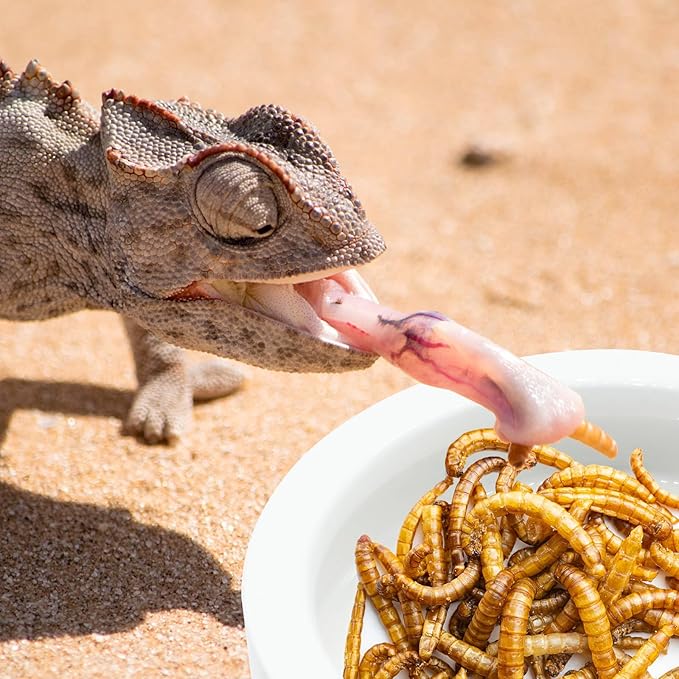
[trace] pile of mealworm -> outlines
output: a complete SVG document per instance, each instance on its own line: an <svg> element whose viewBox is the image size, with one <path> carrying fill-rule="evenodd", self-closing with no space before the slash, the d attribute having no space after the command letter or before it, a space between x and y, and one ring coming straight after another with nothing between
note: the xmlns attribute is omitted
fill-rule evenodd
<svg viewBox="0 0 679 679"><path fill-rule="evenodd" d="M448 447L445 464L446 476L415 503L401 526L395 552L363 535L357 541L355 555L358 582L345 648L343 679L391 678L405 670L414 679L477 676L504 679L521 679L529 668L537 679L560 676L574 653L584 666L566 673L568 679L629 679L648 676L647 669L679 631L679 544L679 530L670 508L679 508L679 497L661 488L644 466L641 449L631 455L632 475L605 465L582 465L552 446L532 446L518 455L489 428L464 433ZM362 651L361 636L367 599L374 607L385 629L385 641ZM535 492L517 479L521 471L540 463L557 469ZM481 481L489 474L497 474L495 494L487 494ZM508 452L507 458L495 454L467 464L467 457L481 451ZM679 679L679 666L662 677ZM451 501L440 499L452 487Z"/></svg>

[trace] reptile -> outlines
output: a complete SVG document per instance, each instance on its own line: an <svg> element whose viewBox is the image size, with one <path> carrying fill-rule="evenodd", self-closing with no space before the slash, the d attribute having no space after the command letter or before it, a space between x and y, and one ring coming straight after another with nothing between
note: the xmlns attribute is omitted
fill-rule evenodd
<svg viewBox="0 0 679 679"><path fill-rule="evenodd" d="M385 247L329 148L310 123L278 106L262 104L233 119L183 98L153 102L112 89L103 93L100 112L82 99L69 81L59 82L35 59L19 74L0 59L0 318L16 321L42 320L86 309L111 310L122 316L135 363L138 386L124 429L149 442L176 441L191 423L193 401L228 394L239 386L243 378L237 368L220 359L191 364L182 348L196 350L274 370L297 372L335 372L367 368L378 356L347 345L297 292L297 285L332 278L351 294L370 297L370 290L354 268L373 260Z"/></svg>

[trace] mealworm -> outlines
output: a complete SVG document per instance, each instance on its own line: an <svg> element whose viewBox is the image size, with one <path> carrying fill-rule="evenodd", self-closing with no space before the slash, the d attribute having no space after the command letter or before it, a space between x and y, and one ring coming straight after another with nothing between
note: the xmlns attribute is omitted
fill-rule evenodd
<svg viewBox="0 0 679 679"><path fill-rule="evenodd" d="M607 574L602 580L599 587L599 594L603 603L606 607L618 600L627 586L637 560L642 545L643 533L641 526L637 526L622 542L619 550L611 561Z"/></svg>
<svg viewBox="0 0 679 679"><path fill-rule="evenodd" d="M462 640L478 648L484 648L500 616L504 604L515 581L514 575L508 570L504 570L496 576L492 584L491 583L480 600Z"/></svg>
<svg viewBox="0 0 679 679"><path fill-rule="evenodd" d="M482 570L482 574L487 586L492 582L499 572L504 569L504 558L500 532L496 523L491 523L487 528L482 537L482 548L480 556Z"/></svg>
<svg viewBox="0 0 679 679"><path fill-rule="evenodd" d="M378 667L382 665L391 657L397 653L397 649L393 644L387 643L379 643L368 649L361 660L359 667L359 679L373 679Z"/></svg>
<svg viewBox="0 0 679 679"><path fill-rule="evenodd" d="M537 614L533 614L532 611L528 621L528 632L532 634L538 634L544 632L545 628L553 621L556 615L555 613Z"/></svg>
<svg viewBox="0 0 679 679"><path fill-rule="evenodd" d="M378 593L378 584L380 576L374 556L372 542L368 536L364 535L357 540L355 554L356 566L358 575L390 638L399 651L409 649L409 643L405 630L398 613L392 602Z"/></svg>
<svg viewBox="0 0 679 679"><path fill-rule="evenodd" d="M497 659L490 656L479 649L459 639L444 631L442 633L436 649L469 671L493 679L497 676L498 666Z"/></svg>
<svg viewBox="0 0 679 679"><path fill-rule="evenodd" d="M444 551L442 517L443 509L438 504L424 506L422 516L422 526L425 543L431 547L431 553L426 557L427 569L432 587L442 586L446 580L444 561ZM422 628L419 644L419 655L424 660L428 660L434 651L443 628L447 612L447 604L432 607L427 611Z"/></svg>
<svg viewBox="0 0 679 679"><path fill-rule="evenodd" d="M397 591L403 591L408 597L426 606L436 606L450 603L461 598L473 588L479 580L481 571L478 559L470 559L464 571L457 578L437 587L423 585L403 574L391 575L382 578L383 583L394 586Z"/></svg>
<svg viewBox="0 0 679 679"><path fill-rule="evenodd" d="M532 451L532 446L514 443L510 443L508 450L507 462L518 470L525 469L534 466L537 462L536 456Z"/></svg>
<svg viewBox="0 0 679 679"><path fill-rule="evenodd" d="M587 532L570 514L557 504L539 494L528 494L512 491L507 493L498 493L477 505L464 520L462 537L463 547L474 554L479 542L478 533L498 515L508 513L523 513L539 518L565 538L582 559L588 572L595 577L602 577L606 572L598 551Z"/></svg>
<svg viewBox="0 0 679 679"><path fill-rule="evenodd" d="M654 494L643 484L633 477L620 470L604 465L593 464L585 466L577 467L572 466L556 472L541 484L539 491L547 488L568 487L593 487L614 490L633 495L648 503L653 503L655 499Z"/></svg>
<svg viewBox="0 0 679 679"><path fill-rule="evenodd" d="M469 594L462 599L451 616L448 625L448 631L456 637L461 639L463 636L483 594L485 591L474 587Z"/></svg>
<svg viewBox="0 0 679 679"><path fill-rule="evenodd" d="M455 478L461 476L468 456L480 451L487 450L492 450L507 451L509 447L508 443L503 441L497 437L495 430L490 428L472 430L463 434L450 444L447 450L445 461L445 467L447 475Z"/></svg>
<svg viewBox="0 0 679 679"><path fill-rule="evenodd" d="M671 551L659 543L657 542L653 542L650 547L650 552L653 559L658 566L668 575L674 577L679 576L679 553Z"/></svg>
<svg viewBox="0 0 679 679"><path fill-rule="evenodd" d="M420 668L425 662L419 658L417 653L411 650L403 650L388 658L382 665L374 676L375 679L392 679L398 675L402 670L406 669L410 671Z"/></svg>
<svg viewBox="0 0 679 679"><path fill-rule="evenodd" d="M631 499L627 496L617 491L598 489L562 487L540 491L539 496L549 499L556 503L567 506L579 499L592 500L591 511L623 519L642 526L646 532L657 540L661 540L670 536L672 532L672 527L668 519L655 507L638 499Z"/></svg>
<svg viewBox="0 0 679 679"><path fill-rule="evenodd" d="M549 615L554 613L564 606L569 597L568 593L563 590L558 590L548 598L536 600L533 603L531 607L531 615Z"/></svg>
<svg viewBox="0 0 679 679"><path fill-rule="evenodd" d="M538 574L555 562L569 548L569 542L558 533L551 537L543 544L535 550L533 554L524 559L519 563L511 565L511 569L517 578L524 577L531 577ZM570 507L569 512L574 519L580 523L582 523L590 509L591 503L588 501L577 501Z"/></svg>
<svg viewBox="0 0 679 679"><path fill-rule="evenodd" d="M423 667L424 668L432 670L439 670L436 674L432 675L430 679L454 679L456 674L453 669L444 661L438 657L432 656Z"/></svg>
<svg viewBox="0 0 679 679"><path fill-rule="evenodd" d="M654 609L667 609L675 612L679 612L679 593L673 590L657 589L646 589L645 591L639 592L633 592L620 599L608 609L608 616L612 625L616 626L633 617L637 617L641 613Z"/></svg>
<svg viewBox="0 0 679 679"><path fill-rule="evenodd" d="M588 446L610 458L615 458L618 450L615 440L602 429L596 425L584 419L583 421L569 437L582 443Z"/></svg>
<svg viewBox="0 0 679 679"><path fill-rule="evenodd" d="M406 555L403 560L406 575L413 578L421 577L426 571L426 558L431 552L431 548L429 544L422 543L410 550Z"/></svg>
<svg viewBox="0 0 679 679"><path fill-rule="evenodd" d="M634 474L637 479L656 499L659 503L675 509L679 509L679 497L665 490L658 484L650 473L644 466L643 452L640 448L636 448L632 453L630 457L630 465Z"/></svg>
<svg viewBox="0 0 679 679"><path fill-rule="evenodd" d="M676 667L672 669L663 674L660 678L661 679L679 679L679 667Z"/></svg>
<svg viewBox="0 0 679 679"><path fill-rule="evenodd" d="M511 553L517 540L517 536L510 524L507 515L500 517L500 532L502 549L504 557L507 558Z"/></svg>
<svg viewBox="0 0 679 679"><path fill-rule="evenodd" d="M568 591L577 609L587 637L593 663L601 679L612 679L616 672L616 660L613 651L613 643L607 614L594 584L583 572L573 566L565 564L557 564L553 574Z"/></svg>
<svg viewBox="0 0 679 679"><path fill-rule="evenodd" d="M344 656L344 660L343 679L356 679L359 675L359 669L361 638L365 608L365 591L361 583L358 582L345 645Z"/></svg>
<svg viewBox="0 0 679 679"><path fill-rule="evenodd" d="M413 539L421 517L422 509L425 505L431 504L443 493L449 488L453 481L453 477L447 476L428 491L419 499L411 509L404 520L398 535L396 554L402 561L413 546Z"/></svg>
<svg viewBox="0 0 679 679"><path fill-rule="evenodd" d="M574 671L569 671L564 675L564 679L568 676L568 679L597 679L597 674L596 670L591 662L589 662L579 669ZM559 668L557 672L549 675L553 677L558 675L563 668Z"/></svg>
<svg viewBox="0 0 679 679"><path fill-rule="evenodd" d="M593 514L588 523L596 529L602 537L606 550L610 554L615 555L619 550L622 543L622 538L611 531L605 523L603 517L599 514ZM649 551L642 547L638 557L637 565L648 567L655 566Z"/></svg>
<svg viewBox="0 0 679 679"><path fill-rule="evenodd" d="M519 539L527 544L534 545L544 541L551 531L543 523L522 515L511 514L507 516L507 522ZM508 462L499 473L496 483L496 492L508 492L512 490L521 490L525 492L532 492L532 489L516 482L517 475L520 470Z"/></svg>
<svg viewBox="0 0 679 679"><path fill-rule="evenodd" d="M522 679L524 672L524 643L527 631L530 609L535 593L535 586L529 578L522 578L513 585L502 611L500 626L500 634L498 644L498 679Z"/></svg>
<svg viewBox="0 0 679 679"><path fill-rule="evenodd" d="M520 650L523 664L523 657L563 654L583 653L588 651L588 639L586 634L575 632L569 632L567 633L554 633L530 635L526 634L523 640L523 644ZM489 645L486 651L490 656L499 654L499 642L495 642Z"/></svg>
<svg viewBox="0 0 679 679"><path fill-rule="evenodd" d="M447 541L451 557L452 572L455 577L464 569L465 557L461 545L461 531L465 516L468 511L470 496L474 488L484 476L500 469L506 464L504 459L499 457L486 457L470 465L461 476L452 495Z"/></svg>
<svg viewBox="0 0 679 679"><path fill-rule="evenodd" d="M616 679L635 679L648 669L650 665L667 646L674 633L674 627L670 626L665 626L656 632L648 639L643 644L634 655L623 667L616 676Z"/></svg>
<svg viewBox="0 0 679 679"><path fill-rule="evenodd" d="M417 647L422 630L424 618L418 602L409 599L401 592L397 592L403 618L403 624L409 641L413 648ZM404 568L401 562L396 555L387 548L379 543L373 542L373 551L376 557L384 566L388 573L394 575L404 573Z"/></svg>

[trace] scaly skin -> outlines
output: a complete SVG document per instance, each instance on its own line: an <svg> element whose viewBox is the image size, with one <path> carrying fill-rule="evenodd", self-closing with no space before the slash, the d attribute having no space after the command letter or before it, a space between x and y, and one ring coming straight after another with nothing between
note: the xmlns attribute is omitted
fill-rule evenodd
<svg viewBox="0 0 679 679"><path fill-rule="evenodd" d="M241 378L222 365L189 370L177 346L204 351L276 370L333 372L368 367L377 357L320 338L300 328L259 312L217 292L225 281L274 283L315 279L370 261L384 249L382 239L369 222L328 148L308 124L276 106L259 106L232 120L184 100L150 102L112 90L104 93L101 115L80 99L68 81L59 84L34 60L17 76L0 60L0 318L36 321L83 309L109 309L124 315L141 385L128 419L128 429L152 442L177 438L189 423L192 398L221 395L237 388Z"/></svg>

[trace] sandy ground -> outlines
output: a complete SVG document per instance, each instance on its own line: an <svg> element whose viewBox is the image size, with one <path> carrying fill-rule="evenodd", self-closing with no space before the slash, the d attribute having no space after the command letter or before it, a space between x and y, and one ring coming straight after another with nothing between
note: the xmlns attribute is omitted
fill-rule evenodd
<svg viewBox="0 0 679 679"><path fill-rule="evenodd" d="M368 2L155 2L79 3L65 2L4 3L0 12L0 52L15 69L36 55L58 78L68 78L95 104L101 91L114 86L147 98L187 97L234 115L257 103L277 102L314 121L327 140L390 249L364 272L383 301L401 309L437 308L521 354L587 347L625 347L671 352L679 350L679 244L676 219L679 212L679 8L675 2ZM332 376L275 374L251 368L247 387L232 397L196 407L193 431L177 447L148 447L119 434L136 382L120 321L111 313L85 313L40 324L0 324L0 677L248 677L239 588L245 549L258 514L281 477L314 442L353 414L411 383L382 361L366 372ZM474 170L457 161L471 143L496 151L500 162Z"/></svg>

